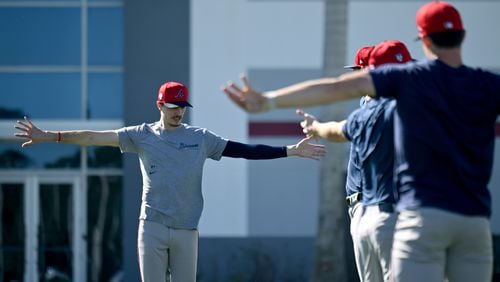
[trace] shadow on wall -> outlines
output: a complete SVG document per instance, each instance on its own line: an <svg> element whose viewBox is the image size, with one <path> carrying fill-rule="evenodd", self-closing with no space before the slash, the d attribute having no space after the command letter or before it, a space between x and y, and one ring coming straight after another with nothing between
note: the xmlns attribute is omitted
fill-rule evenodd
<svg viewBox="0 0 500 282"><path fill-rule="evenodd" d="M213 282L217 281L240 282L258 281L263 282L298 282L309 281L313 265L314 243L314 237L278 237L260 238L200 238L199 245L198 273L197 282ZM500 235L493 235L494 251L494 275L491 282L500 282ZM358 281L353 257L348 257L349 281Z"/></svg>
<svg viewBox="0 0 500 282"><path fill-rule="evenodd" d="M222 281L233 281L237 282L250 281L308 281L312 268L314 242L314 238L305 237L303 238L200 238L199 245L199 253L197 281L201 282Z"/></svg>

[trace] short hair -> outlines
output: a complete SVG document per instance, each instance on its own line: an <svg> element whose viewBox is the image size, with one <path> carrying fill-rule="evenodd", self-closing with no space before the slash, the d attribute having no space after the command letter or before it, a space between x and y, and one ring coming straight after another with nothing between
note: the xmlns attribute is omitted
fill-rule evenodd
<svg viewBox="0 0 500 282"><path fill-rule="evenodd" d="M452 30L454 31L449 31L433 33L428 35L429 37L436 46L442 48L452 48L459 47L462 43L465 35L465 31L461 30Z"/></svg>

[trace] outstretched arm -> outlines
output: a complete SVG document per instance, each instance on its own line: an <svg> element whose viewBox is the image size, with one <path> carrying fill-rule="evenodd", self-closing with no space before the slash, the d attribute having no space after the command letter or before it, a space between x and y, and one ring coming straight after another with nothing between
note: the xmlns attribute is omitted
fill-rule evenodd
<svg viewBox="0 0 500 282"><path fill-rule="evenodd" d="M345 120L338 122L334 121L323 123L319 122L315 117L307 113L300 109L297 109L296 112L299 116L303 117L304 119L300 124L303 129L303 133L309 136L317 138L322 138L334 142L347 142L348 140L345 136L342 129L346 121Z"/></svg>
<svg viewBox="0 0 500 282"><path fill-rule="evenodd" d="M370 75L367 70L360 71L344 74L336 78L324 78L305 81L273 91L263 93L253 89L247 77L242 75L243 87L240 87L231 81L225 86L221 88L233 102L245 111L253 113L260 112L265 112L275 108L305 107L329 104L366 95L375 96L375 89Z"/></svg>
<svg viewBox="0 0 500 282"><path fill-rule="evenodd" d="M228 141L226 147L223 152L222 155L227 157L251 159L255 160L272 159L292 156L296 156L318 160L318 159L326 154L326 150L324 145L309 143L310 137L303 139L296 144L287 146L278 147L260 144L254 145L246 144L232 141Z"/></svg>
<svg viewBox="0 0 500 282"><path fill-rule="evenodd" d="M118 134L113 130L105 131L77 130L75 131L45 131L38 128L25 116L23 121L17 121L16 129L22 132L14 135L28 140L22 144L22 147L30 146L36 144L54 142L80 145L87 146L119 146Z"/></svg>

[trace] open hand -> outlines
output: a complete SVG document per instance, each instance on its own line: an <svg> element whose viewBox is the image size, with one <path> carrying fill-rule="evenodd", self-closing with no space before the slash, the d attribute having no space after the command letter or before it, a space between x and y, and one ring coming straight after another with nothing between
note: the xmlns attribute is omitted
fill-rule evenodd
<svg viewBox="0 0 500 282"><path fill-rule="evenodd" d="M15 136L18 137L28 139L28 141L24 142L22 145L22 147L30 146L39 143L43 142L48 141L48 136L47 132L41 130L37 127L25 116L23 121L17 121L17 125L13 126L17 129L23 133L16 133Z"/></svg>
<svg viewBox="0 0 500 282"><path fill-rule="evenodd" d="M245 75L241 75L241 79L243 82L243 87L241 88L233 82L229 81L226 86L222 86L221 90L226 93L230 100L234 102L239 107L247 112L252 113L264 112L269 110L268 100L262 93L257 91L252 88L248 79Z"/></svg>
<svg viewBox="0 0 500 282"><path fill-rule="evenodd" d="M306 136L311 137L315 137L315 138L319 137L318 131L317 130L315 126L318 122L315 116L312 115L305 112L301 109L296 109L296 114L300 116L304 119L300 124L303 129L303 132Z"/></svg>
<svg viewBox="0 0 500 282"><path fill-rule="evenodd" d="M288 146L288 154L316 160L319 160L321 156L322 158L327 152L325 146L320 144L315 144L308 142L313 138L311 137L306 137L294 145Z"/></svg>

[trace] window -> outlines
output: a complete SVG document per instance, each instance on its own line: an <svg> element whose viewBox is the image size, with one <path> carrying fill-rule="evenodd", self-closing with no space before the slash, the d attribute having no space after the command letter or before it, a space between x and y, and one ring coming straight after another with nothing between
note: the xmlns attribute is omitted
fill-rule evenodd
<svg viewBox="0 0 500 282"><path fill-rule="evenodd" d="M80 33L80 9L72 8L0 8L0 42L0 65L13 65L17 66L24 65L80 65Z"/></svg>
<svg viewBox="0 0 500 282"><path fill-rule="evenodd" d="M12 132L5 129L7 124L26 115L37 122L62 130L75 123L75 128L103 129L109 124L120 124L123 117L123 0L0 0L0 141L0 212L1 217L0 229L4 231L0 241L0 281L62 279L80 281L104 281L115 280L122 275L122 199L121 154L118 148L104 147L82 147L74 145L49 143L21 148L20 142L12 142ZM13 174L19 177L19 183L10 183L1 177ZM78 231L78 219L87 221L82 229ZM76 200L85 197L88 201L75 204ZM84 243L82 230L87 232L88 238ZM35 190L39 192L39 199L31 196ZM37 241L35 249L30 247L30 241ZM26 218L36 223L25 226ZM31 187L30 193L25 193L25 185ZM84 251L85 243L88 249Z"/></svg>
<svg viewBox="0 0 500 282"><path fill-rule="evenodd" d="M77 119L81 117L80 74L75 74L17 73L4 74L0 73L0 84L4 93L0 99L0 118L7 119L17 119L21 118L25 115L32 118L51 119Z"/></svg>
<svg viewBox="0 0 500 282"><path fill-rule="evenodd" d="M41 144L21 149L20 144L10 144L0 143L0 169L14 169L37 168L80 168L80 147L75 145L47 144Z"/></svg>
<svg viewBox="0 0 500 282"><path fill-rule="evenodd" d="M88 39L89 65L110 65L119 66L123 64L123 35L121 31L121 26L123 26L122 11L120 8L89 8L88 33Z"/></svg>
<svg viewBox="0 0 500 282"><path fill-rule="evenodd" d="M88 232L88 247L87 245L89 263L88 276L88 281L114 281L120 276L122 269L122 250L121 246L122 238L122 219L121 215L122 207L122 178L119 176L92 176L88 178Z"/></svg>
<svg viewBox="0 0 500 282"><path fill-rule="evenodd" d="M88 91L89 95L88 100L88 119L123 119L123 84L122 86L123 77L121 73L99 73L97 74L90 74L89 77Z"/></svg>

